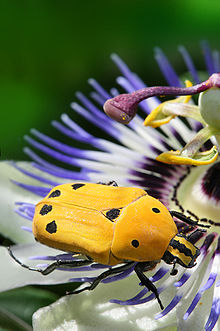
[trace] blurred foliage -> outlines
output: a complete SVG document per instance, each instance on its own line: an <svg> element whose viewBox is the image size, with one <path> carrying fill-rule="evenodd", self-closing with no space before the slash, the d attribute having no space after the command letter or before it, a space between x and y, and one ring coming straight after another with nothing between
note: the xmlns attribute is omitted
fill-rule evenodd
<svg viewBox="0 0 220 331"><path fill-rule="evenodd" d="M36 310L44 306L48 305L52 303L57 299L58 299L58 295L55 294L45 289L40 289L29 286L22 288L16 289L2 293L0 293L0 327L6 328L13 330L18 330L16 327L12 328L14 323L18 323L17 327L21 324L20 320L31 325L32 315ZM4 316L9 318L8 319L3 318ZM7 325L6 320L8 323Z"/></svg>
<svg viewBox="0 0 220 331"><path fill-rule="evenodd" d="M74 92L80 90L87 93L92 89L86 84L88 77L94 77L108 89L115 85L115 79L118 71L108 57L113 52L118 53L148 84L165 83L153 58L153 47L160 46L166 53L178 72L183 72L185 68L177 50L178 44L184 44L191 53L194 60L199 68L204 68L201 56L200 40L207 39L211 46L218 48L219 36L219 14L220 4L217 0L207 1L203 0L183 1L170 0L166 1L160 0L153 2L142 0L133 1L115 0L107 2L98 0L81 2L75 1L41 0L37 1L29 0L21 1L1 1L0 6L0 41L1 45L0 60L0 98L1 110L0 133L0 145L3 159L25 159L22 148L25 144L23 140L24 134L28 133L31 127L35 127L49 134L56 134L49 124L52 119L58 119L62 112L71 112L69 105L70 101L74 100Z"/></svg>

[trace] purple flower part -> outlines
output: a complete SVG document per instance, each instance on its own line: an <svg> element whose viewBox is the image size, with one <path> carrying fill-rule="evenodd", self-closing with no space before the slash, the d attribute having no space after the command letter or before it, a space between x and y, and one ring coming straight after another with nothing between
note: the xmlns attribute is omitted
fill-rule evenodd
<svg viewBox="0 0 220 331"><path fill-rule="evenodd" d="M118 95L119 95L119 91L115 88L111 88L110 93L111 91L112 96L114 97Z"/></svg>
<svg viewBox="0 0 220 331"><path fill-rule="evenodd" d="M148 292L149 292L147 288L145 286L139 293L130 299L125 301L117 300L111 300L110 302L118 303L122 305L129 305L140 304L140 302L143 302L139 300ZM162 267L149 279L153 282L155 282L159 280L165 276L169 270L165 268ZM154 297L155 296L151 297L154 298ZM148 298L147 300L149 300ZM161 290L162 292L162 289Z"/></svg>
<svg viewBox="0 0 220 331"><path fill-rule="evenodd" d="M128 124L133 118L136 114L138 105L141 101L153 96L166 95L166 96L173 95L190 95L197 94L213 87L220 87L220 73L214 73L208 80L196 85L189 87L158 86L146 88L143 88L129 94L121 94L113 98L106 101L103 107L107 115L113 119L121 123Z"/></svg>
<svg viewBox="0 0 220 331"><path fill-rule="evenodd" d="M220 314L220 299L218 298L214 298L212 305L211 311L207 322L205 326L205 331L209 331L213 330L213 329L217 322L219 318Z"/></svg>
<svg viewBox="0 0 220 331"><path fill-rule="evenodd" d="M42 187L31 185L20 183L16 181L12 180L11 180L13 183L19 186L20 186L20 187L32 192L33 193L42 197L44 197L50 192L51 188Z"/></svg>
<svg viewBox="0 0 220 331"><path fill-rule="evenodd" d="M206 172L202 179L201 185L202 189L202 190L205 194L205 195L214 200L217 206L220 201L220 178L219 174L220 170L220 162L215 163L217 164L212 165Z"/></svg>
<svg viewBox="0 0 220 331"><path fill-rule="evenodd" d="M111 58L115 63L118 67L119 69L122 73L124 77L120 77L116 79L119 85L123 86L126 91L130 91L131 92L135 90L143 88L147 86L138 76L129 69L127 65L118 55L114 54L112 54ZM144 111L148 113L160 103L158 99L156 97L152 97L152 98L141 103L141 107ZM154 105L153 107L151 106Z"/></svg>
<svg viewBox="0 0 220 331"><path fill-rule="evenodd" d="M74 156L81 157L85 157L87 153L87 152L88 151L77 148L76 148L69 146L66 144L62 143L57 140L53 139L46 135L42 133L35 129L32 129L31 132L34 135L42 141L48 145L60 151L62 151L62 153L68 154ZM27 136L26 135L26 139L31 145L32 143L31 138Z"/></svg>
<svg viewBox="0 0 220 331"><path fill-rule="evenodd" d="M20 216L30 221L34 220L32 219L34 218L27 215L27 214L19 209L14 209L15 212Z"/></svg>
<svg viewBox="0 0 220 331"><path fill-rule="evenodd" d="M148 291L147 287L146 289L145 287L137 296L132 299L126 300L125 301L121 300L113 299L109 301L112 303L114 303L122 305L137 305L145 303L150 301L154 299L155 299L155 295L156 294L152 293L147 297L142 299L139 299L139 297L143 297ZM158 288L157 289L159 295L164 289L163 287L160 287ZM137 297L136 301L134 298L136 298Z"/></svg>
<svg viewBox="0 0 220 331"><path fill-rule="evenodd" d="M193 232L192 232L188 238L189 239L191 243L196 244L196 242L197 242L201 239L205 237L206 237L207 233L206 232L201 230L202 229L197 229Z"/></svg>
<svg viewBox="0 0 220 331"><path fill-rule="evenodd" d="M81 136L87 138L88 138L92 137L90 133L89 133L76 123L66 114L64 112L61 116L61 119L64 124L68 127L75 133L78 135L76 136ZM52 126L54 122L56 122L57 121L53 121L52 124Z"/></svg>
<svg viewBox="0 0 220 331"><path fill-rule="evenodd" d="M123 304L121 305L125 304L126 301L126 305L131 305L129 304L133 305L135 301L136 302L139 301L145 294L149 292L149 291L145 286L139 293L130 299L129 299L125 301L117 300L117 299L109 301L112 302L119 303L117 302L119 301L121 302L118 304ZM114 301L118 301L116 302Z"/></svg>
<svg viewBox="0 0 220 331"><path fill-rule="evenodd" d="M97 91L100 96L101 97L105 100L109 98L110 97L111 97L109 93L94 79L92 78L91 77L88 81L89 84Z"/></svg>
<svg viewBox="0 0 220 331"><path fill-rule="evenodd" d="M25 136L25 140L30 144L42 152L61 162L71 165L80 167L80 163L74 158L58 152L36 141L30 137L29 136ZM79 153L80 155L80 151L79 149Z"/></svg>
<svg viewBox="0 0 220 331"><path fill-rule="evenodd" d="M104 269L109 268L109 265L106 265L98 263L93 263L92 265L91 263L91 268L96 269Z"/></svg>
<svg viewBox="0 0 220 331"><path fill-rule="evenodd" d="M207 41L203 41L201 44L204 55L206 65L208 73L210 74L208 75L211 75L216 72L215 70L213 58L210 47Z"/></svg>
<svg viewBox="0 0 220 331"><path fill-rule="evenodd" d="M53 175L62 178L74 180L78 180L89 181L89 177L86 175L86 171L84 170L80 172L76 172L59 167L57 167L57 170L51 169L44 166L42 166L34 162L32 163L33 167L34 167L42 171L43 172L48 173L51 175ZM62 184L58 182L56 186Z"/></svg>
<svg viewBox="0 0 220 331"><path fill-rule="evenodd" d="M69 282L88 282L90 283L94 281L97 277L81 277L77 278L71 278L70 277Z"/></svg>
<svg viewBox="0 0 220 331"><path fill-rule="evenodd" d="M153 282L155 282L159 280L165 276L169 270L169 269L162 267L151 277L150 276L150 280Z"/></svg>
<svg viewBox="0 0 220 331"><path fill-rule="evenodd" d="M215 70L215 72L219 72L220 70L220 55L218 51L213 51L213 59Z"/></svg>
<svg viewBox="0 0 220 331"><path fill-rule="evenodd" d="M103 121L101 121L99 117L95 116L77 103L73 102L72 104L71 102L71 108L81 115L82 116L87 120L93 124L97 127L106 132L111 136L117 139L118 139L118 135L119 133L117 129L113 127L113 122L108 119L105 118L105 124L107 125L103 125Z"/></svg>
<svg viewBox="0 0 220 331"><path fill-rule="evenodd" d="M29 208L34 210L35 209L35 205L33 203L23 202L15 202L15 205L22 206L25 208Z"/></svg>
<svg viewBox="0 0 220 331"><path fill-rule="evenodd" d="M160 313L155 316L155 319L159 319L166 315L179 303L182 298L182 296L180 296L176 295L167 307Z"/></svg>
<svg viewBox="0 0 220 331"><path fill-rule="evenodd" d="M52 186L57 186L58 184L57 182L47 179L41 176L35 174L31 172L26 170L19 166L14 162L10 162L12 166L18 170L22 173L39 181L43 183L44 183L48 184Z"/></svg>
<svg viewBox="0 0 220 331"><path fill-rule="evenodd" d="M34 152L29 148L25 147L27 148L24 148L24 152L33 160L38 164L39 164L46 167L47 168L55 171L59 171L59 169L63 169L64 168L60 168L56 166L55 166L49 162L45 161L44 159L40 157ZM32 163L33 166L35 166L35 163Z"/></svg>
<svg viewBox="0 0 220 331"><path fill-rule="evenodd" d="M74 132L73 129L70 129L62 124L56 121L52 121L51 123L53 127L54 127L60 132L66 136L74 140L82 142L89 143L93 137L89 134L85 135L83 131L83 133L78 132ZM92 145L93 143L93 139L91 143ZM67 115L66 116L67 118ZM94 142L95 144L95 141Z"/></svg>
<svg viewBox="0 0 220 331"><path fill-rule="evenodd" d="M177 74L174 70L169 61L162 50L160 48L156 47L155 50L155 58L163 74L167 81L170 86L174 86L181 87L182 85L179 78Z"/></svg>
<svg viewBox="0 0 220 331"><path fill-rule="evenodd" d="M19 210L23 211L24 212L29 216L32 218L33 218L35 212L35 208L34 208L31 206L24 205L20 205Z"/></svg>
<svg viewBox="0 0 220 331"><path fill-rule="evenodd" d="M95 101L101 106L103 105L106 99L102 98L103 97L98 94L99 93L93 92L91 92L90 95L91 98Z"/></svg>
<svg viewBox="0 0 220 331"><path fill-rule="evenodd" d="M32 233L32 229L29 227L25 226L21 226L21 229L30 233Z"/></svg>
<svg viewBox="0 0 220 331"><path fill-rule="evenodd" d="M213 285L216 279L217 275L216 273L211 273L205 285L200 288L200 289L194 298L191 304L188 309L183 318L185 320L187 320L188 317L192 312L195 308L201 298L203 293Z"/></svg>
<svg viewBox="0 0 220 331"><path fill-rule="evenodd" d="M179 143L180 145L180 146L184 147L186 145L186 141L184 139L176 129L175 127L171 127L171 131L173 135Z"/></svg>
<svg viewBox="0 0 220 331"><path fill-rule="evenodd" d="M93 144L93 140L90 142L91 139L93 139L93 137L92 135L88 133L84 130L78 125L73 121L71 120L67 114L62 114L61 116L61 120L64 122L65 126L59 122L54 120L50 124L60 132L72 139L78 141L88 143L89 141L92 145Z"/></svg>
<svg viewBox="0 0 220 331"><path fill-rule="evenodd" d="M175 282L174 285L176 287L180 287L185 284L185 282L189 279L191 275L186 272L185 272L182 276L179 281Z"/></svg>
<svg viewBox="0 0 220 331"><path fill-rule="evenodd" d="M84 107L89 110L92 115L96 117L101 121L105 121L107 125L107 123L111 125L112 124L110 118L106 119L106 115L90 101L83 93L79 92L77 92L76 95L77 97Z"/></svg>
<svg viewBox="0 0 220 331"><path fill-rule="evenodd" d="M123 279L129 276L133 271L136 264L136 263L132 266L130 266L132 267L122 272L121 273L114 276L111 276L107 278L102 280L103 283L109 283Z"/></svg>
<svg viewBox="0 0 220 331"><path fill-rule="evenodd" d="M206 236L204 241L200 249L200 251L203 251L205 255L206 254L208 253L209 246L210 247L215 240L218 239L218 234L216 233L212 233L210 234L209 234Z"/></svg>
<svg viewBox="0 0 220 331"><path fill-rule="evenodd" d="M193 79L197 84L200 83L200 78L199 80L198 74L191 57L190 55L184 46L179 46L178 51L179 49L179 51L183 57L185 63L187 67L187 68L192 76Z"/></svg>
<svg viewBox="0 0 220 331"><path fill-rule="evenodd" d="M91 271L91 267L89 266L73 267L72 268L67 266L62 266L64 267L60 267L56 268L56 270L60 270L70 272L77 271L75 272L87 271L85 272Z"/></svg>
<svg viewBox="0 0 220 331"><path fill-rule="evenodd" d="M111 58L116 65L119 69L123 75L129 82L133 87L134 90L142 88L146 85L138 78L136 74L132 72L124 61L116 54L112 54L111 57Z"/></svg>
<svg viewBox="0 0 220 331"><path fill-rule="evenodd" d="M21 216L29 220L30 221L32 221L34 215L35 209L35 205L31 204L24 203L20 202L21 203L14 203L19 207L15 209L15 212Z"/></svg>
<svg viewBox="0 0 220 331"><path fill-rule="evenodd" d="M31 256L30 259L33 260L46 260L50 261L63 260L68 260L72 259L73 261L77 260L81 260L78 258L73 256L73 254L69 253L67 254L61 254L53 256Z"/></svg>

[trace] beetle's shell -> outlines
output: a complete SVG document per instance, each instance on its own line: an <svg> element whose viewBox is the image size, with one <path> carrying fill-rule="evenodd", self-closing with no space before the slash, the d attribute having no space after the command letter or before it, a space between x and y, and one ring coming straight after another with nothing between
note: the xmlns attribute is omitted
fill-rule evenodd
<svg viewBox="0 0 220 331"><path fill-rule="evenodd" d="M148 195L146 195L141 197L125 208L123 215L119 218L115 227L112 249L113 255L120 259L127 259L141 262L148 261L156 261L162 258L168 246L170 241L178 232L175 224L167 208L158 200ZM138 240L139 244L137 248L132 247L131 240ZM154 209L161 211L158 213L154 213Z"/></svg>
<svg viewBox="0 0 220 331"><path fill-rule="evenodd" d="M141 261L153 261L161 259L170 241L176 234L177 230L172 218L165 206L157 200L148 195L144 190L136 188L126 187L118 187L91 183L83 184L74 183L76 184L66 184L55 187L42 201L37 204L33 222L33 232L36 239L40 242L49 246L66 251L82 253L89 256L96 261L103 264L114 265L126 260ZM118 210L114 218L109 219L107 216L109 211ZM132 240L138 240L141 244L136 248L131 245ZM153 207L160 209L159 214L152 211Z"/></svg>

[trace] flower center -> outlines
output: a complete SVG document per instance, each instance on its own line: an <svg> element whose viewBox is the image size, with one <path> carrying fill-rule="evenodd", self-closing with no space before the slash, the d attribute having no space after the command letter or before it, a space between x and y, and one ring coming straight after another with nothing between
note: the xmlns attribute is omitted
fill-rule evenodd
<svg viewBox="0 0 220 331"><path fill-rule="evenodd" d="M188 169L185 175L180 178L174 189L172 198L171 208L174 209L178 207L182 212L187 213L192 217L199 218L203 222L211 225L209 231L215 231L220 233L220 162L217 162L213 165L209 165L197 167L191 167L186 169Z"/></svg>

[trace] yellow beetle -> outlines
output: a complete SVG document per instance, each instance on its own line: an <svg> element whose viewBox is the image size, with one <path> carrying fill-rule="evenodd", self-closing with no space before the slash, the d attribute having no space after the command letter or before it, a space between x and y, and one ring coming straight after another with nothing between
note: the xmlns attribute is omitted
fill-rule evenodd
<svg viewBox="0 0 220 331"><path fill-rule="evenodd" d="M193 267L200 252L187 238L179 234L172 215L178 217L194 227L197 223L177 212L171 212L158 200L149 195L143 189L128 187L118 187L114 181L107 184L75 183L60 185L52 189L48 195L36 205L35 214L33 220L33 233L37 241L54 248L74 253L80 253L89 258L81 261L59 260L53 263L43 270L29 267L20 262L10 253L21 265L31 270L38 271L45 275L57 268L66 265L73 267L89 264L93 261L110 266L121 264L123 265L108 270L98 276L92 284L72 293L78 293L87 289L91 290L95 288L102 279L130 268L132 263L137 262L134 269L142 284L154 293L162 310L163 306L156 288L143 272L152 269L162 258L166 263L175 265L177 263L187 268ZM173 266L172 274L177 274Z"/></svg>

